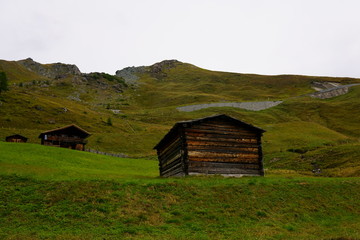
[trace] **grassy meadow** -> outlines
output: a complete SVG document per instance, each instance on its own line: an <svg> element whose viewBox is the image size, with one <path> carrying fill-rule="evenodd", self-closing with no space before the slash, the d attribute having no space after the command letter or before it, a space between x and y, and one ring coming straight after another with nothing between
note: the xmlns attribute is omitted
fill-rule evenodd
<svg viewBox="0 0 360 240"><path fill-rule="evenodd" d="M225 178L218 176L206 177L158 178L157 161L141 159L124 159L59 148L40 146L32 144L0 143L0 239L185 239L360 239L360 201L360 178L340 178L306 177L289 172L270 173L263 177Z"/></svg>
<svg viewBox="0 0 360 240"><path fill-rule="evenodd" d="M153 160L119 158L96 154L53 147L49 147L36 144L28 144L0 143L0 174L10 175L14 174L20 176L34 178L40 180L94 180L98 179L102 180L144 178L155 178L158 174L157 162Z"/></svg>
<svg viewBox="0 0 360 240"><path fill-rule="evenodd" d="M297 152L310 151L320 148L358 142L360 134L360 114L356 114L360 108L360 86L353 87L348 94L327 100L314 99L303 95L314 91L311 87L311 82L331 81L345 84L360 82L360 79L319 77L289 75L267 76L209 71L186 63L176 62L172 68L163 67L160 73L151 72L152 66L146 68L148 72L140 73L137 85L123 86L121 91L114 91L115 82L101 77L84 79L80 76L71 76L61 79L48 79L24 68L16 62L0 61L0 70L7 74L11 90L2 94L0 101L0 140L11 134L19 133L29 137L30 143L39 143L38 135L43 131L74 123L92 133L87 147L102 151L120 153L133 157L154 157L156 153L152 149L157 143L177 121L199 118L215 114L226 114L265 129L263 147L266 152L265 159L269 168L281 166L299 156ZM285 102L273 108L257 112L233 108L211 108L187 113L178 111L175 107L191 104L215 102L264 101L269 100L283 100ZM113 114L112 109L120 110L120 114ZM107 124L110 118L111 124Z"/></svg>
<svg viewBox="0 0 360 240"><path fill-rule="evenodd" d="M9 80L9 91L0 94L0 239L36 240L41 239L103 239L296 239L349 240L360 239L360 124L360 86L352 87L348 94L325 100L311 98L305 95L314 91L310 86L313 81L331 81L345 84L360 82L360 79L299 76L292 75L266 76L208 71L189 64L177 62L171 67L164 67L154 73L153 66L146 67L146 71L139 74L138 84L127 86L116 81L109 75L94 73L92 77L72 76L56 79L49 79L25 68L18 63L0 60L0 71L5 72ZM158 177L158 164L153 147L169 130L178 121L200 118L215 114L227 114L266 130L262 140L264 155L265 177L224 178L220 176L173 178L166 179ZM38 136L41 132L74 123L91 133L87 147L101 151L127 154L130 158L119 158L39 145ZM179 112L175 107L193 104L219 102L283 100L281 105L257 112L233 108L210 108L192 112ZM29 144L6 143L2 142L5 137L17 133L29 137ZM115 114L114 109L121 113Z"/></svg>

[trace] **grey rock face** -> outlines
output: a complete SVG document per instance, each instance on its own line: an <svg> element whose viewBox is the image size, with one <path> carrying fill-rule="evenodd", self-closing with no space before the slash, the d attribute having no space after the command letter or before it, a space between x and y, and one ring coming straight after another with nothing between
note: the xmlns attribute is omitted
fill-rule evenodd
<svg viewBox="0 0 360 240"><path fill-rule="evenodd" d="M173 68L177 66L177 64L181 64L181 62L176 60L164 60L164 61L157 63L154 64L148 67L144 66L136 67L128 67L121 70L116 71L116 76L121 77L124 79L127 84L137 84L139 78L138 74L147 73L148 73L153 77L159 79L166 77L166 73L163 71Z"/></svg>
<svg viewBox="0 0 360 240"><path fill-rule="evenodd" d="M116 71L116 76L121 77L124 79L127 84L136 84L139 77L136 75L139 74L143 73L146 71L146 67L145 66L142 66L138 67L128 67L121 70Z"/></svg>
<svg viewBox="0 0 360 240"><path fill-rule="evenodd" d="M350 84L346 85L343 85L331 88L326 88L328 89L322 90L308 95L314 98L318 98L323 99L331 98L342 95L348 93L350 87L360 85L360 84Z"/></svg>
<svg viewBox="0 0 360 240"><path fill-rule="evenodd" d="M121 110L117 109L110 109L110 111L111 111L115 114L121 114Z"/></svg>
<svg viewBox="0 0 360 240"><path fill-rule="evenodd" d="M182 63L179 61L174 59L172 60L165 60L161 62L156 63L149 67L152 69L150 71L155 73L158 72L162 71L166 69L170 69L176 67L176 65Z"/></svg>
<svg viewBox="0 0 360 240"><path fill-rule="evenodd" d="M61 63L48 64L44 65L37 62L30 58L26 58L28 59L17 61L17 62L22 65L29 70L38 74L42 76L54 79L64 78L70 75L81 75L80 71L76 65L65 64Z"/></svg>
<svg viewBox="0 0 360 240"><path fill-rule="evenodd" d="M181 64L182 63L176 60L164 60L164 61L157 63L154 64L149 67L149 72L151 76L159 80L161 80L168 76L167 75L166 71L172 68L174 68L179 64Z"/></svg>
<svg viewBox="0 0 360 240"><path fill-rule="evenodd" d="M80 102L81 101L80 97L80 93L78 92L74 92L73 94L68 96L67 98L71 100Z"/></svg>
<svg viewBox="0 0 360 240"><path fill-rule="evenodd" d="M321 91L323 90L330 89L341 86L341 84L340 83L332 82L317 82L315 81L311 83L311 87L317 91Z"/></svg>
<svg viewBox="0 0 360 240"><path fill-rule="evenodd" d="M263 102L241 102L221 103L217 103L201 104L178 107L177 110L185 112L190 112L202 109L213 107L233 107L238 108L255 111L258 111L266 109L273 107L282 103L284 101L265 101Z"/></svg>

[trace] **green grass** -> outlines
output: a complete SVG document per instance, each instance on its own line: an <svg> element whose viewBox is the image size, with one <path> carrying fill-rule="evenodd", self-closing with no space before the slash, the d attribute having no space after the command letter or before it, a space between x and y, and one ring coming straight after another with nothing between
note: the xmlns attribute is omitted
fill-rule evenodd
<svg viewBox="0 0 360 240"><path fill-rule="evenodd" d="M359 79L317 77L290 75L267 76L261 75L218 72L202 69L186 63L177 63L174 68L162 70L166 77L157 78L155 74L147 73L141 75L141 85L133 92L129 92L135 104L148 108L185 105L212 102L237 101L257 101L286 99L290 97L294 97L315 91L310 86L311 81L332 81L344 83L355 82L359 82Z"/></svg>
<svg viewBox="0 0 360 240"><path fill-rule="evenodd" d="M316 168L322 169L321 176L336 176L351 177L360 176L360 143L353 143L351 144L347 144L335 146L323 147L296 157L291 163L279 163L284 165L288 168L310 170Z"/></svg>
<svg viewBox="0 0 360 240"><path fill-rule="evenodd" d="M10 61L0 60L0 71L5 71L9 80L10 81L16 83L23 82L27 82L35 80L44 80L47 78L38 75L32 71L28 70L19 64L13 61Z"/></svg>
<svg viewBox="0 0 360 240"><path fill-rule="evenodd" d="M33 177L37 179L66 180L113 179L119 179L146 178L158 176L158 169L157 162L152 160L121 158L95 154L91 153L32 144L4 143L0 142L0 174L15 174L19 176Z"/></svg>
<svg viewBox="0 0 360 240"><path fill-rule="evenodd" d="M138 159L123 159L66 149L29 144L13 143L0 143L0 239L186 239L360 239L360 201L360 178L339 178L305 177L297 176L292 173L279 174L275 171L262 177L226 178L216 176L210 177L158 178L157 161Z"/></svg>
<svg viewBox="0 0 360 240"><path fill-rule="evenodd" d="M0 180L0 238L9 239L359 239L360 228L359 179L331 178L254 178L228 179L213 177L174 179L150 179L118 181L102 181L98 180L86 181L54 181L38 180L10 175L1 175Z"/></svg>

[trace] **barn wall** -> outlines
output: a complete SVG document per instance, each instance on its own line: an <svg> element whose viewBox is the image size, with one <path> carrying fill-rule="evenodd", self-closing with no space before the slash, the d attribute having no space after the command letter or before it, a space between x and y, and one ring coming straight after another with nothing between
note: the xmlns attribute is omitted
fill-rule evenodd
<svg viewBox="0 0 360 240"><path fill-rule="evenodd" d="M17 138L8 138L7 137L6 142L13 142L22 143L26 143L26 140L25 139Z"/></svg>
<svg viewBox="0 0 360 240"><path fill-rule="evenodd" d="M174 176L184 176L185 174L183 162L183 141L180 135L181 134L174 134L168 142L162 146L158 148L158 155L159 163L160 175L165 177Z"/></svg>
<svg viewBox="0 0 360 240"><path fill-rule="evenodd" d="M41 139L41 144L47 146L59 147L66 148L75 149L80 151L84 151L85 149L85 143L80 143L81 141L79 140L75 142L70 142L69 139L67 139L65 138L66 141L62 141L62 139L61 137L57 137L56 140L48 140ZM86 141L84 140L82 139L82 141Z"/></svg>
<svg viewBox="0 0 360 240"><path fill-rule="evenodd" d="M261 141L261 134L246 127L242 127L230 121L218 120L214 119L190 127L185 129L187 152L187 158L188 172L190 175L199 173L206 174L244 175L263 175L262 164Z"/></svg>

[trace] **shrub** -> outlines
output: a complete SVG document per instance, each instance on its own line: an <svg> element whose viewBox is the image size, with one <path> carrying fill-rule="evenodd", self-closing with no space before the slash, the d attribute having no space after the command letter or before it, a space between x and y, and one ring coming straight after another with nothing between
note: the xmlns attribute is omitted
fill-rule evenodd
<svg viewBox="0 0 360 240"><path fill-rule="evenodd" d="M106 124L110 126L112 126L113 125L112 120L109 116L109 118L107 120Z"/></svg>
<svg viewBox="0 0 360 240"><path fill-rule="evenodd" d="M0 95L1 93L1 92L9 90L8 89L8 80L6 75L5 72L0 72Z"/></svg>

